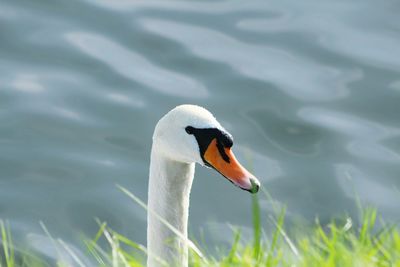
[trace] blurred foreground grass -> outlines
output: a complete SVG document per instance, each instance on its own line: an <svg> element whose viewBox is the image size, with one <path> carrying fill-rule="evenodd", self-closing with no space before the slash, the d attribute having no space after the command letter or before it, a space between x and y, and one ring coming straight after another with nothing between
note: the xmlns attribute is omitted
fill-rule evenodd
<svg viewBox="0 0 400 267"><path fill-rule="evenodd" d="M381 222L378 230L376 224L378 218L376 209L363 209L360 222L357 226L353 225L353 219L346 217L344 222L333 221L329 224L322 226L317 220L314 226L296 231L291 230L290 238L284 227L285 209L277 210L274 215L269 216L274 225L274 229L270 235L265 235L263 231L258 200L254 195L253 200L253 237L251 242L242 241L240 229L236 229L230 250L216 257L205 254L204 258L192 251L190 255L190 266L250 266L264 266L268 267L279 266L300 266L337 267L358 266L362 267L375 266L380 266L400 267L400 231L398 225L389 225ZM55 246L61 246L70 260L65 262L65 257L60 256L55 263L28 250L19 250L15 249L9 228L4 222L0 220L2 250L1 257L1 266L14 267L33 267L52 266L56 265L60 267L67 266L131 267L145 266L146 248L109 228L105 223L101 223L97 235L91 240L86 240L85 244L87 249L83 260L66 244L61 240L54 240L43 225L43 229L51 239ZM99 246L100 240L106 241L106 246Z"/></svg>

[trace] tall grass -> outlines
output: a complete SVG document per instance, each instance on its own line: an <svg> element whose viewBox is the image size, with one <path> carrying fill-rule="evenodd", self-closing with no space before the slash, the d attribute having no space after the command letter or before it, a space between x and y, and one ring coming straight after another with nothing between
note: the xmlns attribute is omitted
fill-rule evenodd
<svg viewBox="0 0 400 267"><path fill-rule="evenodd" d="M7 267L45 267L50 266L45 261L29 251L30 250L18 250L14 245L9 225L2 220L0 220L1 243L0 260L0 267L6 266Z"/></svg>
<svg viewBox="0 0 400 267"><path fill-rule="evenodd" d="M262 221L258 199L255 195L252 200L253 226L253 237L251 242L242 240L242 233L240 229L234 229L233 239L230 248L226 253L215 256L199 254L196 250L205 251L195 246L196 249L191 249L190 258L190 266L196 267L211 266L229 267L233 266L248 267L259 266L272 267L276 266L321 267L373 266L384 267L400 267L400 232L397 225L386 224L382 221L378 229L376 223L379 216L375 209L367 208L362 210L362 216L359 225L353 225L353 220L346 216L344 221L332 221L327 225L321 225L317 219L312 227L292 228L290 236L285 230L285 209L275 209L276 213L268 216L269 222L274 228L267 235L264 226L266 222ZM91 259L91 265L87 265L76 255L72 259L72 266L127 267L144 266L147 252L146 247L133 241L109 228L106 223L99 223L99 230L95 237L85 241L86 249L86 257ZM8 225L0 221L2 245L1 266L14 267L28 267L55 266L30 252L15 249ZM61 255L57 262L57 266L71 266L71 263L64 263ZM106 245L101 246L99 240L106 240ZM65 253L71 253L64 244ZM163 260L159 259L161 265L167 266ZM50 235L45 228L45 232Z"/></svg>

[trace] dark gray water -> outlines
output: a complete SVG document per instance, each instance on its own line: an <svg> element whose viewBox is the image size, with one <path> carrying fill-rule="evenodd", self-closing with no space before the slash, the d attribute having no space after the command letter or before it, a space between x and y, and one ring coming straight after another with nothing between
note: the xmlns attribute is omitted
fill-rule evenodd
<svg viewBox="0 0 400 267"><path fill-rule="evenodd" d="M116 188L114 184L121 184L143 199L147 198L147 182L151 136L155 124L162 115L178 104L193 103L207 107L235 137L234 151L244 164L252 169L279 205L287 205L289 217L312 221L318 215L322 222L343 213L357 214L356 199L377 206L387 220L400 220L400 1L394 1L172 1L98 0L76 1L23 1L0 0L0 218L9 220L13 230L26 237L28 242L43 249L39 221L43 221L52 233L69 241L79 239L81 232L92 235L99 229L94 218L107 221L111 227L139 242L145 243L146 213ZM210 230L215 241L220 242L230 238L228 224L250 226L250 195L236 188L211 170L198 167L191 197L190 232L197 235L201 228ZM271 203L261 194L263 214L271 213Z"/></svg>

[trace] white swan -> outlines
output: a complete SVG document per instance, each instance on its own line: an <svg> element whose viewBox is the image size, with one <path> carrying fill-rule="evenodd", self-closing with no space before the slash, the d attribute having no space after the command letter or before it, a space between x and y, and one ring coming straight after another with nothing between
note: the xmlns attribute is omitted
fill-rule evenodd
<svg viewBox="0 0 400 267"><path fill-rule="evenodd" d="M189 205L189 197L195 170L195 162L213 168L237 186L253 193L257 192L260 184L256 178L240 165L231 150L233 143L231 135L224 129L210 112L201 107L193 105L181 105L168 112L158 123L155 128L152 147L149 179L148 206L149 210L154 212L148 212L147 241L148 254L147 267L161 266L157 256L172 266L188 266L187 230ZM182 233L180 237L173 233L154 213L162 217Z"/></svg>

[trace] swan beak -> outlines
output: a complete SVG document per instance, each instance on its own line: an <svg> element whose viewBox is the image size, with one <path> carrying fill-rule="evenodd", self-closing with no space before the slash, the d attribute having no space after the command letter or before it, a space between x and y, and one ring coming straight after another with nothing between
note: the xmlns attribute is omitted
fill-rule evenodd
<svg viewBox="0 0 400 267"><path fill-rule="evenodd" d="M244 190L248 191L252 193L257 193L259 189L260 185L258 179L243 167L238 161L231 150L231 148L222 148L225 155L223 156L218 148L217 143L217 139L213 139L204 154L204 158L207 162L212 167L234 184Z"/></svg>

